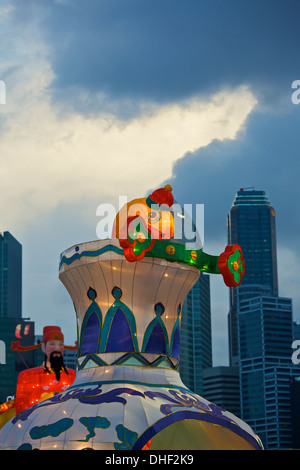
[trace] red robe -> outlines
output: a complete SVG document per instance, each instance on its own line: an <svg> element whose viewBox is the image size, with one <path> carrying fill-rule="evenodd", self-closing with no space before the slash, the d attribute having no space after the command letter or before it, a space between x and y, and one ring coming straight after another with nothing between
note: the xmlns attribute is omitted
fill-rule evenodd
<svg viewBox="0 0 300 470"><path fill-rule="evenodd" d="M15 401L16 413L18 413L28 408L37 403L64 391L71 386L75 379L77 373L72 369L67 369L68 373L61 371L60 376L60 380L57 382L55 374L51 369L48 373L43 366L38 367L22 371L19 375L17 384Z"/></svg>

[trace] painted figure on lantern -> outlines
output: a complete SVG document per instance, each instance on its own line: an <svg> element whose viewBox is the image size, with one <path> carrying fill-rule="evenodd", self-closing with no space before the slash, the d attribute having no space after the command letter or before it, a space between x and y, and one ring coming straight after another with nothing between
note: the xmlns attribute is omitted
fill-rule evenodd
<svg viewBox="0 0 300 470"><path fill-rule="evenodd" d="M8 419L34 405L67 389L74 381L77 373L72 369L65 367L63 359L64 351L65 347L69 349L74 349L74 347L64 346L64 336L59 326L45 326L43 330L43 340L41 344L25 347L21 347L19 341L12 343L12 350L24 351L41 347L45 357L44 364L38 367L24 370L19 374L17 383L15 399L2 405L3 416L0 408L1 426L3 426Z"/></svg>
<svg viewBox="0 0 300 470"><path fill-rule="evenodd" d="M196 282L202 271L222 275L227 286L238 286L245 272L242 251L238 245L228 246L219 257L204 253L201 247L191 247L184 238L176 237L177 208L175 212L171 185L166 186L155 191L146 198L136 199L120 210L115 220L112 238L78 244L62 253L59 268L59 277L69 293L74 305L77 318L78 369L74 383L65 391L39 403L17 415L0 430L0 446L5 449L67 449L125 450L262 449L261 442L250 427L237 417L188 389L181 380L179 373L179 352L181 308L187 294Z"/></svg>
<svg viewBox="0 0 300 470"><path fill-rule="evenodd" d="M42 366L22 371L19 375L17 384L15 401L16 413L19 413L24 410L37 403L64 391L74 382L77 373L72 369L65 367L63 359L64 349L64 336L59 326L46 326L43 330L43 341L41 345L42 350L45 355L45 360Z"/></svg>

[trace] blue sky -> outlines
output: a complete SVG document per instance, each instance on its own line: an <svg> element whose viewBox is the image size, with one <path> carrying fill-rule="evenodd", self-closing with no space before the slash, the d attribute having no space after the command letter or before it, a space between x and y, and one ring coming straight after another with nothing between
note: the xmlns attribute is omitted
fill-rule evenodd
<svg viewBox="0 0 300 470"><path fill-rule="evenodd" d="M0 180L1 186L0 231L8 230L23 244L23 315L35 321L38 334L44 325L55 322L63 327L67 342L73 343L75 336L75 315L69 296L58 280L59 254L73 244L95 239L97 222L96 209L102 203L117 204L118 196L141 197L167 182L172 184L175 198L182 203L205 204L205 236L204 251L220 255L226 244L226 217L237 189L250 186L265 190L276 211L279 282L279 295L293 298L295 320L300 321L299 266L299 146L300 106L292 103L292 81L299 79L299 1L254 0L88 0L84 2L76 0L2 0L0 8L0 79L6 83L6 104L0 104ZM219 277L211 277L214 365L227 364L227 329L228 291Z"/></svg>

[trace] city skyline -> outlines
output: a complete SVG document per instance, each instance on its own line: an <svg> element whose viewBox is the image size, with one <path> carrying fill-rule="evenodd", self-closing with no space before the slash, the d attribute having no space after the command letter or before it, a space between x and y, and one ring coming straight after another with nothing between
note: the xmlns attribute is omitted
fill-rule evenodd
<svg viewBox="0 0 300 470"><path fill-rule="evenodd" d="M226 218L237 191L242 187L254 186L258 190L265 190L276 211L279 295L293 298L294 319L300 321L300 295L297 280L300 259L298 251L299 226L298 209L299 140L300 106L292 102L293 82L300 78L296 60L299 35L297 19L300 6L295 0L286 5L279 1L217 2L198 1L188 5L177 0L162 2L113 1L109 2L55 0L44 3L33 0L27 2L3 0L0 11L2 57L0 68L0 80L5 83L5 104L0 104L0 180L2 189L0 231L9 231L23 246L23 316L35 321L37 335L45 324L55 322L63 327L68 345L76 339L76 321L73 306L58 279L59 254L74 244L96 239L97 207L105 202L117 205L118 196L142 197L167 183L172 185L175 199L182 204L205 204L204 252L220 254L226 246ZM229 293L221 278L211 275L211 295L214 366L226 364L228 353L227 320Z"/></svg>

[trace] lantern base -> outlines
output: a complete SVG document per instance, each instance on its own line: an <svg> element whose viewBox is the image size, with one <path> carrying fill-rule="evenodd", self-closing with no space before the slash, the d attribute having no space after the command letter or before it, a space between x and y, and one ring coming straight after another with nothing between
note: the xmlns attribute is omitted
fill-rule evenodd
<svg viewBox="0 0 300 470"><path fill-rule="evenodd" d="M178 372L172 369L132 366L109 366L86 369L79 371L73 385L64 392L40 403L17 415L0 430L0 441L3 449L52 449L140 450L149 446L149 450L198 449L261 449L260 441L248 425L232 414L209 402L186 388L182 382Z"/></svg>

